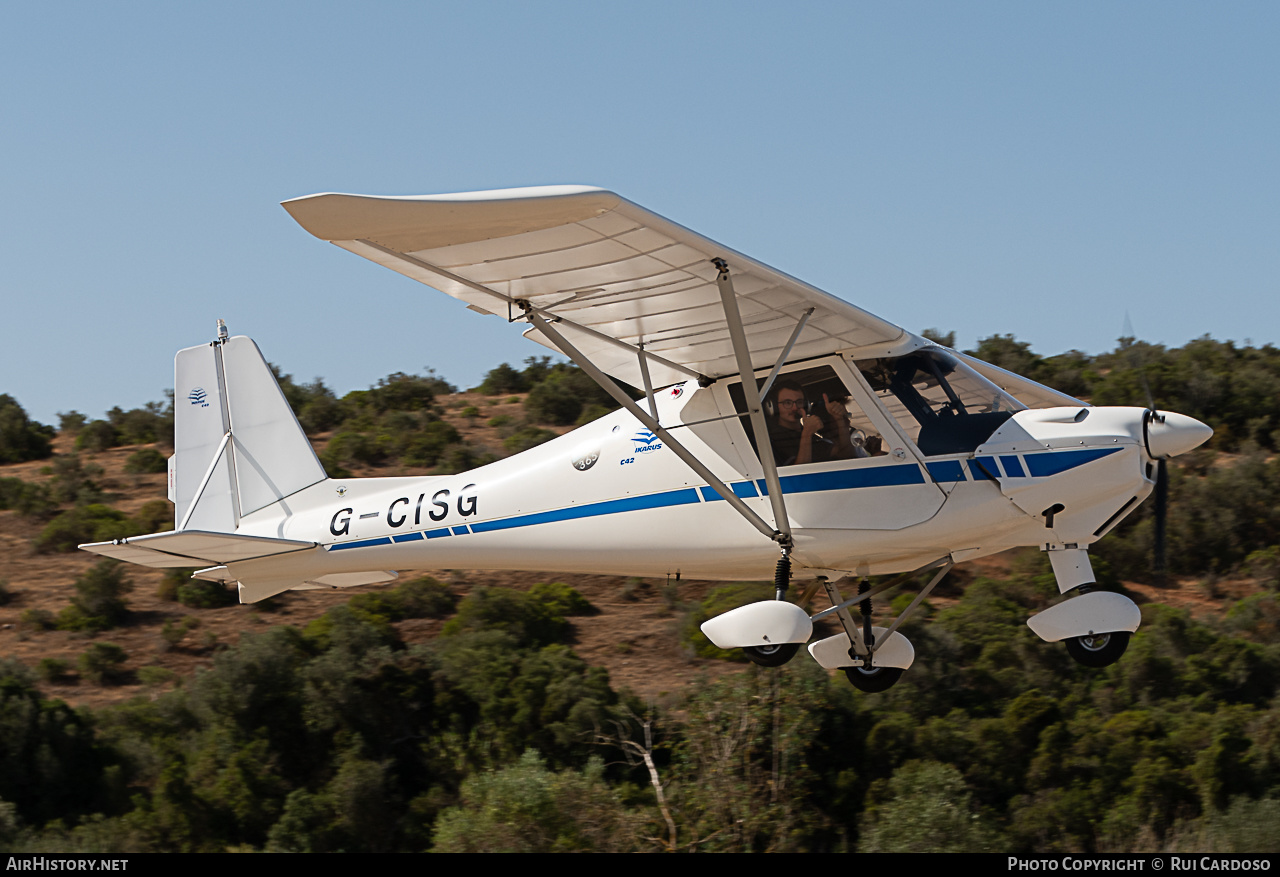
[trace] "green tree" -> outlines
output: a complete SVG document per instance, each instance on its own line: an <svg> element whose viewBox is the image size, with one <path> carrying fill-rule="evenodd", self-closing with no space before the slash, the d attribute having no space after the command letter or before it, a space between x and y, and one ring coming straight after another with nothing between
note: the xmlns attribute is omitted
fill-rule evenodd
<svg viewBox="0 0 1280 877"><path fill-rule="evenodd" d="M930 761L913 761L905 764L887 781L873 789L871 805L864 817L865 830L859 845L859 852L888 852L935 853L992 852L1001 849L1000 838L991 825L973 809L972 798L961 775L953 766Z"/></svg>
<svg viewBox="0 0 1280 877"><path fill-rule="evenodd" d="M442 852L468 853L487 852L625 852L638 848L636 819L628 813L604 779L603 762L593 758L582 771L567 769L556 773L546 768L537 750L527 750L514 765L475 774L462 783L460 805L443 810L437 824L434 850Z"/></svg>
<svg viewBox="0 0 1280 877"><path fill-rule="evenodd" d="M0 464L14 463L47 458L52 454L51 440L54 434L53 428L32 421L19 403L7 394L0 394Z"/></svg>

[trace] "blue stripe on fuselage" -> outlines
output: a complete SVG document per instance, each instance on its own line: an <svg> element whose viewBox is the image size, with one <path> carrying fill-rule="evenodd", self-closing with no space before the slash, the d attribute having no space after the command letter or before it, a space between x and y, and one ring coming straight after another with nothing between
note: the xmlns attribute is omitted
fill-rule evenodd
<svg viewBox="0 0 1280 877"><path fill-rule="evenodd" d="M432 530L330 545L330 551L404 542L417 539L490 532L585 518L693 504L723 500L709 485L604 501L470 524ZM890 486L902 486L927 483L918 464L912 464L841 469L784 476L779 479L784 495ZM1026 468L1031 477L1050 476L1105 457L1122 449L1109 448L1051 452L1025 455ZM936 481L963 481L963 468L958 460L927 462L931 474ZM730 485L736 496L744 499L767 495L763 482L742 481ZM1016 457L1001 457L1008 475L1021 475ZM992 469L995 464L991 457L982 459Z"/></svg>
<svg viewBox="0 0 1280 877"><path fill-rule="evenodd" d="M1028 474L1033 477L1045 477L1054 475L1108 456L1122 449L1118 448L1089 449L1030 454L1025 456Z"/></svg>
<svg viewBox="0 0 1280 877"><path fill-rule="evenodd" d="M597 516L691 504L700 502L696 490L689 488L656 494L622 498L526 515L471 524L471 532L480 533Z"/></svg>

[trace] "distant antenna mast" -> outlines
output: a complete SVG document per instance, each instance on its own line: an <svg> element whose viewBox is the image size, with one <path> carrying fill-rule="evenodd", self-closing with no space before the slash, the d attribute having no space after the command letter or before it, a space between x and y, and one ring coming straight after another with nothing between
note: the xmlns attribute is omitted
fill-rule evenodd
<svg viewBox="0 0 1280 877"><path fill-rule="evenodd" d="M225 321L222 319L217 319L217 339L218 343L223 343L227 341L229 336Z"/></svg>

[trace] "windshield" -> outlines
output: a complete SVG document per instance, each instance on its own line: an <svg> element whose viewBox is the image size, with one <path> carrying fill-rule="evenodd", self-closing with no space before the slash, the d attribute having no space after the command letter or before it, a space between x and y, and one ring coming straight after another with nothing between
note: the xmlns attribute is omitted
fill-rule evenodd
<svg viewBox="0 0 1280 877"><path fill-rule="evenodd" d="M904 356L858 361L858 367L884 406L907 434L914 437L921 452L928 456L972 452L1015 412L1026 407L951 354L939 349L926 349Z"/></svg>

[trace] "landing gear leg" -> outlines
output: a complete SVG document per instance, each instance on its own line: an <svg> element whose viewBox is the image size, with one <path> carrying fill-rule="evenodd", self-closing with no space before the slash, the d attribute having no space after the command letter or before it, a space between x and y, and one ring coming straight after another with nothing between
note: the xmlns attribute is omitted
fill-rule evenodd
<svg viewBox="0 0 1280 877"><path fill-rule="evenodd" d="M783 643L760 646L743 647L742 651L745 657L757 665L768 667L779 667L790 661L798 652L800 643ZM791 566L788 547L783 547L781 556L777 563L775 571L775 600L784 602L789 588L791 573Z"/></svg>

